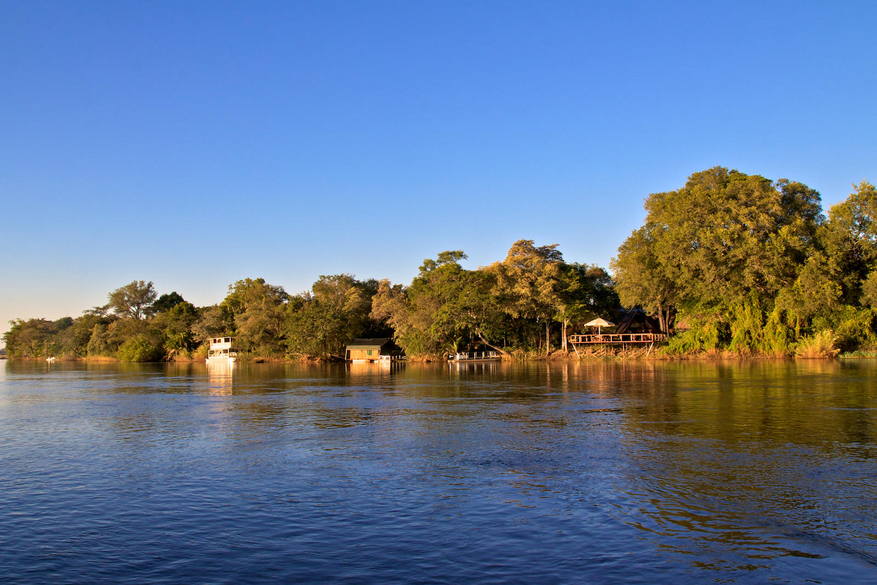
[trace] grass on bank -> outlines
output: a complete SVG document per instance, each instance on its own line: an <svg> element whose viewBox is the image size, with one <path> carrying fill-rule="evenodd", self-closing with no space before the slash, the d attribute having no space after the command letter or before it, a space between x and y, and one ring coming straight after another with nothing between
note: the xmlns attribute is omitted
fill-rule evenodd
<svg viewBox="0 0 877 585"><path fill-rule="evenodd" d="M796 358L805 358L809 359L816 358L835 358L841 350L837 347L838 337L832 330L821 330L811 335L802 337L795 346L794 350Z"/></svg>

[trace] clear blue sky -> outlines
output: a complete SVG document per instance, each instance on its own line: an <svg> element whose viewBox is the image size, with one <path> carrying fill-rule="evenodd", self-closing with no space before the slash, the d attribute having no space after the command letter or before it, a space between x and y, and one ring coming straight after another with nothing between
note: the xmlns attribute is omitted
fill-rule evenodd
<svg viewBox="0 0 877 585"><path fill-rule="evenodd" d="M0 263L0 333L12 318L78 316L86 308L105 303L108 292L135 279L152 280L160 293L177 291L198 306L220 302L233 281L260 276L297 294L323 274L347 273L409 283L423 259L448 249L464 249L473 268L501 259L517 238L557 244L567 260L606 266L620 244L644 219L643 200L650 193L680 188L690 174L719 164L768 177L798 179L821 192L825 208L849 195L853 181L877 181L877 2L618 2L482 1L156 2L0 0Z"/></svg>

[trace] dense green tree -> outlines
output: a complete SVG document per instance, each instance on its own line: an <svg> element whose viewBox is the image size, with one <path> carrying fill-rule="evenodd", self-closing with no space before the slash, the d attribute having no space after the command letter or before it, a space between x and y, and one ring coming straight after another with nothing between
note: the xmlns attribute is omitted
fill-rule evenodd
<svg viewBox="0 0 877 585"><path fill-rule="evenodd" d="M103 340L106 345L103 351L103 355L116 356L119 349L126 342L136 337L142 336L150 338L150 342L154 345L161 345L160 333L151 330L151 323L144 319L128 318L120 318L112 321L107 325Z"/></svg>
<svg viewBox="0 0 877 585"><path fill-rule="evenodd" d="M676 307L681 298L681 278L676 265L663 263L659 258L655 243L655 238L650 231L654 226L647 225L634 231L622 244L616 257L611 260L610 266L614 274L616 289L622 304L628 307L638 306L657 317L662 331L667 334L671 331Z"/></svg>
<svg viewBox="0 0 877 585"><path fill-rule="evenodd" d="M518 240L510 249L505 260L490 266L488 270L496 275L496 282L493 290L504 309L511 317L532 320L542 323L545 331L545 352L550 351L550 327L556 315L561 312L565 303L562 295L564 267L562 254L557 250L557 244L537 247L532 240Z"/></svg>
<svg viewBox="0 0 877 585"><path fill-rule="evenodd" d="M842 348L849 349L858 346L877 344L877 336L875 332L874 281L872 276L877 268L877 225L873 219L877 209L877 191L871 183L863 181L854 187L854 192L845 200L831 207L828 214L828 219L820 229L818 241L820 249L809 258L791 294L781 295L778 301L788 306L790 298L805 310L794 313L800 318L809 320L813 330L830 329Z"/></svg>
<svg viewBox="0 0 877 585"><path fill-rule="evenodd" d="M139 320L152 315L153 311L152 305L156 300L157 294L151 281L147 283L141 280L132 282L109 293L109 307L117 315L121 317L127 317Z"/></svg>
<svg viewBox="0 0 877 585"><path fill-rule="evenodd" d="M371 319L372 297L377 293L378 283L373 280L362 282L347 274L320 277L312 287L312 293L305 293L293 298L287 308L287 318L285 331L287 348L290 354L304 356L342 356L346 345L357 337L372 336L377 332L383 333Z"/></svg>
<svg viewBox="0 0 877 585"><path fill-rule="evenodd" d="M198 317L191 327L194 340L199 343L207 343L210 338L232 335L234 331L234 322L232 314L221 305L211 305L213 306L203 307L198 310Z"/></svg>
<svg viewBox="0 0 877 585"><path fill-rule="evenodd" d="M752 290L762 297L773 296L782 287L794 282L800 266L812 248L814 235L821 220L818 193L798 183L782 180L775 184L762 177L718 167L691 175L685 187L677 191L650 195L645 206L648 213L646 222L655 241L655 250L659 261L666 266L678 266L680 302L721 303L730 299L741 300Z"/></svg>
<svg viewBox="0 0 877 585"><path fill-rule="evenodd" d="M465 293L469 283L468 271L462 268L460 261L468 258L462 250L440 252L435 260L425 259L417 275L407 290L412 309L410 317L421 334L421 340L426 346L429 353L437 354L456 351L462 340L466 337L461 320L461 298Z"/></svg>
<svg viewBox="0 0 877 585"><path fill-rule="evenodd" d="M104 356L113 356L118 348L112 342L108 324L100 322L94 325L87 346L87 354L89 357Z"/></svg>
<svg viewBox="0 0 877 585"><path fill-rule="evenodd" d="M446 352L455 351L461 337L461 323L454 317L458 314L453 305L459 298L466 286L466 272L458 262L467 256L461 251L446 251L439 254L436 260L425 259L418 273L408 288L394 287L387 281L382 281L373 302L372 316L376 319L385 321L393 327L397 343L411 355L423 354L440 355Z"/></svg>
<svg viewBox="0 0 877 585"><path fill-rule="evenodd" d="M420 272L406 292L409 300L409 317L417 332L416 339L430 348L428 352L434 354L459 351L460 347L472 343L480 343L504 353L498 342L505 332L506 315L499 303L499 299L495 292L497 281L496 273L488 269L466 270L458 263L467 257L462 251L447 251L439 254L436 260L425 260Z"/></svg>
<svg viewBox="0 0 877 585"><path fill-rule="evenodd" d="M392 330L396 342L410 355L423 352L424 343L418 341L419 334L415 329L411 315L412 309L409 302L406 287L400 284L393 284L387 279L383 279L379 283L377 292L373 298L370 316L375 320L386 323Z"/></svg>
<svg viewBox="0 0 877 585"><path fill-rule="evenodd" d="M283 287L269 284L262 278L251 279L247 278L238 281L228 287L228 293L220 305L228 310L234 319L252 309L268 305L276 305L285 303L290 298Z"/></svg>
<svg viewBox="0 0 877 585"><path fill-rule="evenodd" d="M78 318L65 317L54 322L54 326L57 332L54 336L54 355L77 357L84 357L86 354L87 344L91 334L91 329L98 318L84 315Z"/></svg>
<svg viewBox="0 0 877 585"><path fill-rule="evenodd" d="M463 269L459 262L467 257L461 250L441 252L435 260L425 259L410 286L392 285L388 280L381 281L372 304L372 317L385 322L394 330L396 342L410 355L439 355L456 352L464 344L475 340L504 352L495 340L502 335L502 322L506 315L498 305L493 289L495 285L495 275L485 270L470 271Z"/></svg>
<svg viewBox="0 0 877 585"><path fill-rule="evenodd" d="M383 280L373 302L372 316L385 320L394 329L397 342L410 354L436 355L456 351L463 343L478 342L505 353L505 344L531 347L529 336L538 337L540 328L546 332L544 351L550 350L550 323L556 320L561 323L561 336L565 339L567 326L577 319L601 311L615 312L620 307L609 276L603 269L584 265L566 265L555 245L536 247L532 240L520 240L513 245L504 261L473 271L463 269L459 262L466 257L461 251L442 252L435 260L426 259L409 287L402 287Z"/></svg>
<svg viewBox="0 0 877 585"><path fill-rule="evenodd" d="M108 324L110 320L105 317L99 316L86 311L83 315L75 319L72 326L66 330L63 342L65 354L77 357L85 357L88 353L88 344L91 338L93 330L98 323Z"/></svg>
<svg viewBox="0 0 877 585"><path fill-rule="evenodd" d="M171 310L175 306L180 303L186 302L184 298L175 291L168 294L163 294L154 301L152 305L152 310L153 314Z"/></svg>
<svg viewBox="0 0 877 585"><path fill-rule="evenodd" d="M499 341L509 336L512 327L495 291L497 280L495 272L485 269L465 272L465 281L458 296L452 298L448 305L450 310L446 312L453 316L456 321L460 339L469 338L476 340L487 346L504 354L506 350L499 345Z"/></svg>
<svg viewBox="0 0 877 585"><path fill-rule="evenodd" d="M13 326L3 336L9 356L14 357L30 358L52 356L75 355L73 345L75 330L75 321L70 317L63 317L53 322L45 319L31 319L27 320L17 319L9 322Z"/></svg>
<svg viewBox="0 0 877 585"><path fill-rule="evenodd" d="M645 205L647 216L645 224L623 243L612 265L622 301L628 306L640 306L658 315L665 330L670 330L670 316L675 308L682 308L690 317L712 313L730 315L755 295L758 307L767 308L781 291L795 286L806 260L815 250L817 233L823 221L819 194L803 184L783 179L774 183L762 177L716 167L691 176L681 190L649 195Z"/></svg>
<svg viewBox="0 0 877 585"><path fill-rule="evenodd" d="M17 319L10 321L11 327L3 336L8 355L12 357L40 357L48 355L49 350L48 343L55 331L52 322L45 319Z"/></svg>
<svg viewBox="0 0 877 585"><path fill-rule="evenodd" d="M796 319L797 329L800 329L800 322L806 321L819 314L827 314L837 309L840 303L842 292L841 278L837 268L837 264L831 261L822 251L814 250L800 268L798 277L791 285L780 290L776 297L776 304L779 309L786 311Z"/></svg>
<svg viewBox="0 0 877 585"><path fill-rule="evenodd" d="M153 362L161 360L163 356L162 348L154 343L150 338L145 335L141 334L125 341L119 348L117 352L118 358L123 361L130 362Z"/></svg>
<svg viewBox="0 0 877 585"><path fill-rule="evenodd" d="M270 355L281 355L283 351L283 337L286 313L285 307L290 297L282 287L268 284L263 278L251 279L247 278L229 286L229 292L220 306L229 312L234 322L238 344L243 350Z"/></svg>
<svg viewBox="0 0 877 585"><path fill-rule="evenodd" d="M829 211L829 217L821 234L821 240L835 280L842 288L842 301L846 304L856 305L862 292L862 288L869 275L877 266L877 198L877 189L865 180L854 186L854 192L845 200L831 207Z"/></svg>
<svg viewBox="0 0 877 585"><path fill-rule="evenodd" d="M169 309L158 312L151 323L151 329L162 341L162 346L168 359L172 358L178 354L192 350L195 344L193 327L198 320L198 311L192 304L185 301L181 301L175 304Z"/></svg>
<svg viewBox="0 0 877 585"><path fill-rule="evenodd" d="M863 303L873 309L877 309L877 271L872 271L867 278L863 285L863 296L862 294Z"/></svg>

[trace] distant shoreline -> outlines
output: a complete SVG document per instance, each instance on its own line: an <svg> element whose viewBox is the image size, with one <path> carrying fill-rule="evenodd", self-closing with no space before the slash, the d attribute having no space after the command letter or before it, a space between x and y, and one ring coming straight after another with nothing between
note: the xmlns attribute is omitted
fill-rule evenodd
<svg viewBox="0 0 877 585"><path fill-rule="evenodd" d="M753 354L744 355L725 352L719 355L705 352L699 354L679 355L655 354L647 356L603 355L599 356L589 355L579 357L575 355L563 356L541 356L515 357L498 360L491 360L492 363L527 363L540 362L553 363L610 362L682 362L777 361L860 359L877 359L877 353L870 352L857 355L859 352L844 353L834 356L803 357ZM112 363L167 364L206 363L206 358L182 358L170 360L163 360L132 362L113 357L97 356L93 357L59 357L49 363ZM333 364L350 363L349 361L312 358L290 359L260 356L247 359L239 359L236 364ZM415 357L401 362L405 364L421 364L466 363L437 358ZM12 362L48 362L44 357L5 357L0 359Z"/></svg>

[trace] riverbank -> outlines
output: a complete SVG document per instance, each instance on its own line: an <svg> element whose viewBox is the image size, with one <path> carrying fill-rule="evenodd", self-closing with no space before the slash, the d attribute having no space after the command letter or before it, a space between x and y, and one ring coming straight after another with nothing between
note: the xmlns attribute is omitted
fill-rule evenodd
<svg viewBox="0 0 877 585"><path fill-rule="evenodd" d="M640 347L628 348L607 345L590 347L576 351L556 350L547 355L543 352L519 350L513 350L494 361L513 362L544 361L555 362L575 362L597 360L689 361L734 360L754 359L759 360L818 359L877 359L877 350L864 349L847 352L832 352L810 355L796 355L792 353L774 354L767 354L752 352L745 353L714 349L683 353L668 353L665 347ZM171 359L140 362L126 362L118 358L109 356L93 356L83 357L65 356L55 357L53 362L130 363L205 363L206 357L177 355ZM251 356L244 358L238 357L238 363L310 363L314 364L327 363L342 363L346 361L337 356L321 357L312 356L290 357L264 356ZM407 358L407 363L441 363L449 361L446 356L429 355L418 355ZM28 361L32 362L47 361L45 357L9 357L8 361Z"/></svg>

